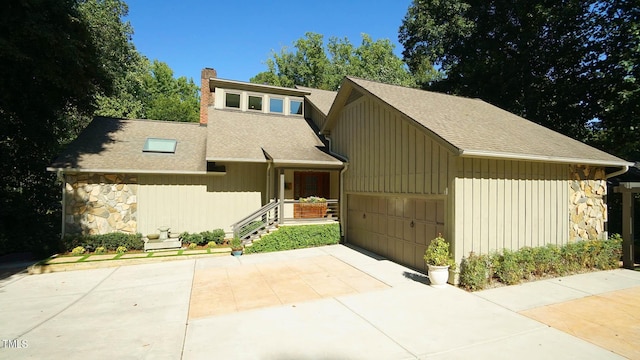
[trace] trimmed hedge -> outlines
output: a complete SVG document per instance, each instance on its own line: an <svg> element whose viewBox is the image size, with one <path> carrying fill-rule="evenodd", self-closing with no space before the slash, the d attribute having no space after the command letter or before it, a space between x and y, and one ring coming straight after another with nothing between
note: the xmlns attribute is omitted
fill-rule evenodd
<svg viewBox="0 0 640 360"><path fill-rule="evenodd" d="M516 251L505 249L501 252L497 252L490 255L476 255L472 252L468 257L462 259L460 274L460 286L472 291L483 289L491 281L499 281L508 285L517 284L524 280L545 276L561 276L589 269L599 269L604 270L618 268L622 250L622 239L619 235L615 234L606 240L600 240L580 241L568 244L562 247L558 247L550 244L542 247L531 248L526 247Z"/></svg>
<svg viewBox="0 0 640 360"><path fill-rule="evenodd" d="M212 242L219 245L224 243L225 235L224 230L220 229L216 229L211 231L205 231L198 233L193 233L183 232L180 236L183 243L187 243L191 244L194 243L198 245L206 245Z"/></svg>
<svg viewBox="0 0 640 360"><path fill-rule="evenodd" d="M248 254L253 253L269 252L312 247L336 244L340 243L340 229L339 224L331 224L327 225L282 226L278 230L263 237L258 241L254 242L252 246L244 248L244 253Z"/></svg>
<svg viewBox="0 0 640 360"><path fill-rule="evenodd" d="M123 246L131 250L142 250L144 247L144 242L141 234L130 234L113 232L113 233L98 235L68 235L63 238L63 245L65 250L70 251L79 246L84 247L87 251L91 252L100 247L104 247L105 249L115 251L118 247Z"/></svg>

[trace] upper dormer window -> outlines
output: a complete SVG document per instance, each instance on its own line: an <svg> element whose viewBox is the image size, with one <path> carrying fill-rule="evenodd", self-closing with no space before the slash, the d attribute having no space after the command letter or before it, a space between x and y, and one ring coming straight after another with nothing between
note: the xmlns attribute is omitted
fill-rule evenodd
<svg viewBox="0 0 640 360"><path fill-rule="evenodd" d="M263 100L263 96L249 95L248 98L248 109L251 110L262 111L263 109L262 104Z"/></svg>
<svg viewBox="0 0 640 360"><path fill-rule="evenodd" d="M280 114L287 116L302 116L304 113L304 98L300 96L295 96L276 94L264 94L234 89L221 89L217 88L216 93L216 108L220 108L237 109L243 111L251 111L267 113Z"/></svg>
<svg viewBox="0 0 640 360"><path fill-rule="evenodd" d="M284 112L284 99L280 98L270 97L269 102L269 112L274 113L278 113L283 114Z"/></svg>
<svg viewBox="0 0 640 360"><path fill-rule="evenodd" d="M230 108L235 108L239 109L241 104L241 95L237 93L233 93L227 92L225 94L225 107Z"/></svg>
<svg viewBox="0 0 640 360"><path fill-rule="evenodd" d="M302 115L303 113L303 102L299 100L291 100L290 103L290 114L295 115Z"/></svg>

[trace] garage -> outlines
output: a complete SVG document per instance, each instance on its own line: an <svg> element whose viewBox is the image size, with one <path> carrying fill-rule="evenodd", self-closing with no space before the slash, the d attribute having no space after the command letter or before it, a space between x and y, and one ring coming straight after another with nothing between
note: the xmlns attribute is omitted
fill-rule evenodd
<svg viewBox="0 0 640 360"><path fill-rule="evenodd" d="M424 253L429 242L439 234L444 232L444 222L445 216L444 199L435 199L393 196L348 195L348 209L347 242L371 251L399 263L421 271L426 270L423 258Z"/></svg>

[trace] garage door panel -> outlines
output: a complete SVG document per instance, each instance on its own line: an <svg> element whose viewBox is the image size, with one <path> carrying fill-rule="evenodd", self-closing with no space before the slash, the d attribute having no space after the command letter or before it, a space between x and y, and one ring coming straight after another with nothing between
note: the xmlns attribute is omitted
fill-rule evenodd
<svg viewBox="0 0 640 360"><path fill-rule="evenodd" d="M415 227L415 223L411 220L406 219L404 220L403 221L403 239L406 241L414 243L415 232L413 227L412 226L412 221Z"/></svg>
<svg viewBox="0 0 640 360"><path fill-rule="evenodd" d="M444 201L420 198L349 195L347 236L349 242L379 254L389 259L419 270L425 270L423 256L427 246L431 240L444 231Z"/></svg>

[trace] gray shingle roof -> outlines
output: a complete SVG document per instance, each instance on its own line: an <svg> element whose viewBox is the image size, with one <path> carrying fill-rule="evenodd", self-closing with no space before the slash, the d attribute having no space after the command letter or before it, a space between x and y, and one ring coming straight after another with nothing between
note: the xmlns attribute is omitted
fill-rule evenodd
<svg viewBox="0 0 640 360"><path fill-rule="evenodd" d="M206 157L208 161L233 161L266 162L268 156L277 164L313 164L318 166L341 167L343 163L322 150L323 144L304 118L296 116L288 116L228 110L221 110L210 107L209 112L207 151Z"/></svg>
<svg viewBox="0 0 640 360"><path fill-rule="evenodd" d="M305 96L325 117L328 114L338 92L334 91L323 90L305 87L300 86L296 86L296 88L310 92L310 94Z"/></svg>
<svg viewBox="0 0 640 360"><path fill-rule="evenodd" d="M200 126L196 123L144 120L127 120L96 117L83 131L77 139L70 144L50 166L49 170L61 169L88 172L120 172L125 171L135 173L206 173L205 151L206 137L206 128ZM145 141L149 137L154 138L177 139L176 150L174 154L161 153L147 153L142 151Z"/></svg>
<svg viewBox="0 0 640 360"><path fill-rule="evenodd" d="M612 165L628 165L628 162L532 122L478 99L472 99L375 82L348 77L342 85L351 83L356 88L385 102L456 148L462 156L479 156L509 158L517 158L558 162Z"/></svg>

